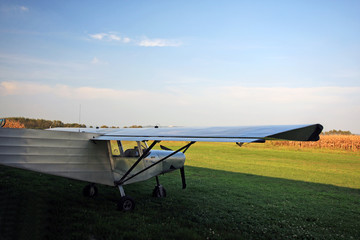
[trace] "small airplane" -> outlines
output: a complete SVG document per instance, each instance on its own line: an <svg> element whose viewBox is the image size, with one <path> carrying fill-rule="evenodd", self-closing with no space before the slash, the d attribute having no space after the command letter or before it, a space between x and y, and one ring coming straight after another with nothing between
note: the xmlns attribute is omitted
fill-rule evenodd
<svg viewBox="0 0 360 240"><path fill-rule="evenodd" d="M84 196L93 197L97 195L98 190L95 184L100 184L118 187L121 197L117 204L119 210L130 211L134 209L135 205L134 199L124 193L124 185L142 181L155 177L157 183L153 191L154 197L166 197L166 190L159 182L158 175L178 169L180 170L183 190L186 188L186 184L184 167L185 161L185 152L196 142L234 142L240 146L244 143L258 142L262 143L268 140L317 141L323 128L320 124L306 125L256 126L230 127L204 127L142 128L107 129L103 128L55 128L44 130L0 128L0 164L83 181L90 183L83 188ZM160 145L162 150L153 150L155 146L162 141L176 141L187 142L184 146L175 151Z"/></svg>

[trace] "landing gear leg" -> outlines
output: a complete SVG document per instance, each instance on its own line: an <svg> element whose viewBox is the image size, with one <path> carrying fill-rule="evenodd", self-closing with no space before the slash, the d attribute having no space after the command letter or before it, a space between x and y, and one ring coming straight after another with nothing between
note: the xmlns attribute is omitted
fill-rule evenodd
<svg viewBox="0 0 360 240"><path fill-rule="evenodd" d="M156 180L157 184L155 187L153 191L153 196L156 197L161 198L166 197L166 191L165 189L159 182L158 176L156 176Z"/></svg>
<svg viewBox="0 0 360 240"><path fill-rule="evenodd" d="M118 187L121 195L121 197L117 204L117 208L118 210L126 212L131 211L135 208L135 201L130 196L126 196L123 188L120 184Z"/></svg>
<svg viewBox="0 0 360 240"><path fill-rule="evenodd" d="M98 190L95 184L93 183L91 183L87 185L83 188L83 195L86 197L93 197L97 196L98 192Z"/></svg>

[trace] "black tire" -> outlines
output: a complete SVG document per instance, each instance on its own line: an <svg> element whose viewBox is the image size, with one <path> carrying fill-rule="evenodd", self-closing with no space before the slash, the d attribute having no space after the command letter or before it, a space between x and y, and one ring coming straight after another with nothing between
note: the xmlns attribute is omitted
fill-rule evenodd
<svg viewBox="0 0 360 240"><path fill-rule="evenodd" d="M166 197L166 189L161 185L157 186L156 185L153 191L153 197L162 198L162 197Z"/></svg>
<svg viewBox="0 0 360 240"><path fill-rule="evenodd" d="M118 210L121 211L127 212L130 211L134 210L135 206L135 202L132 198L128 196L124 196L123 198L122 196L117 205Z"/></svg>
<svg viewBox="0 0 360 240"><path fill-rule="evenodd" d="M97 196L98 192L98 191L97 187L93 184L89 184L85 186L83 190L83 195L86 197L93 197Z"/></svg>

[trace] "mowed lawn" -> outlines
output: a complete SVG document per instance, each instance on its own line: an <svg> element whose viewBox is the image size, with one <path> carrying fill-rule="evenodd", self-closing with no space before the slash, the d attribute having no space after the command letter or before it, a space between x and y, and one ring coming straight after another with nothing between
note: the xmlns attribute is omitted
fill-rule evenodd
<svg viewBox="0 0 360 240"><path fill-rule="evenodd" d="M133 212L125 213L116 211L116 202L120 197L116 187L99 186L99 195L93 199L82 197L82 189L85 183L57 177L0 166L0 239L360 239L360 153L305 149L299 150L273 147L262 144L251 144L240 147L234 144L222 143L197 143L187 151L186 173L188 186L186 190L181 190L181 179L178 171L159 177L167 192L167 198L157 199L150 196L155 183L155 179L126 186L125 192L136 199L136 208ZM165 142L161 144L173 149L180 147L181 143Z"/></svg>
<svg viewBox="0 0 360 240"><path fill-rule="evenodd" d="M360 152L326 150L312 149L306 148L302 149L298 149L282 147L277 147L261 144L248 144L240 148L237 144L225 143L199 143L187 153L187 166L193 166L233 172L247 173L264 176L328 184L345 187L360 189ZM172 142L174 148L181 145Z"/></svg>

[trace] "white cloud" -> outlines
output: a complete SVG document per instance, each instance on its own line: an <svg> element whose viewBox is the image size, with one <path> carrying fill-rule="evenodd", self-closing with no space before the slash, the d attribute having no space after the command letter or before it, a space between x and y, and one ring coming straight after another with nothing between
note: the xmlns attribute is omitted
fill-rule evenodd
<svg viewBox="0 0 360 240"><path fill-rule="evenodd" d="M149 97L153 97L151 92L141 91L133 91L117 90L105 88L81 87L72 87L67 85L57 84L53 86L50 85L31 82L16 82L4 81L0 83L0 96L13 95L13 96L20 95L26 95L30 96L42 94L45 95L50 95L68 99L81 99L85 100L90 99L118 100L137 97L145 96Z"/></svg>
<svg viewBox="0 0 360 240"><path fill-rule="evenodd" d="M141 40L138 44L139 46L148 47L177 47L182 45L182 43L181 42L176 40L158 39L143 39L145 40Z"/></svg>
<svg viewBox="0 0 360 240"><path fill-rule="evenodd" d="M141 40L135 40L135 41L128 37L123 37L113 32L108 32L110 33L103 33L89 34L90 38L96 40L103 41L107 41L109 42L114 41L124 43L126 44L131 42L135 42L136 45L144 47L177 47L182 45L182 42L178 40L166 39L162 39L158 38L152 39L146 38L146 37Z"/></svg>
<svg viewBox="0 0 360 240"><path fill-rule="evenodd" d="M286 103L293 104L302 103L321 102L325 103L338 102L340 101L339 96L343 97L350 94L356 94L360 92L360 87L324 87L302 88L276 87L249 87L233 86L231 87L224 87L218 88L219 92L222 92L227 95L225 96L234 100L239 100L252 99L256 96L257 101L270 101L273 103L281 104Z"/></svg>
<svg viewBox="0 0 360 240"><path fill-rule="evenodd" d="M19 6L20 11L25 12L29 11L29 8L25 6Z"/></svg>
<svg viewBox="0 0 360 240"><path fill-rule="evenodd" d="M10 13L27 12L29 11L29 8L25 6L1 6L0 9L1 12Z"/></svg>
<svg viewBox="0 0 360 240"><path fill-rule="evenodd" d="M7 82L5 81L0 83L0 96L13 95L19 95L23 94L30 95L35 95L45 93L49 93L53 90L52 89L49 85L38 84L30 82Z"/></svg>
<svg viewBox="0 0 360 240"><path fill-rule="evenodd" d="M79 63L71 62L65 61L67 62L58 62L46 59L33 58L25 55L2 54L1 54L0 52L0 62L3 62L7 64L16 64L17 66L21 64L22 65L41 65L49 67L61 67L72 68L83 69L85 65Z"/></svg>
<svg viewBox="0 0 360 240"><path fill-rule="evenodd" d="M103 61L96 57L94 57L91 62L91 64L96 65L102 65L109 64L107 62Z"/></svg>
<svg viewBox="0 0 360 240"><path fill-rule="evenodd" d="M328 87L298 88L276 87L259 87L226 86L222 87L210 88L209 87L199 91L197 96L188 94L179 90L165 92L165 94L173 96L177 98L190 98L189 104L191 104L191 100L202 98L204 101L233 103L236 105L243 103L247 105L253 105L252 103L267 105L274 104L278 106L308 104L341 104L346 103L355 99L360 99L360 87ZM41 93L64 96L74 98L86 98L113 99L131 96L140 96L143 94L147 96L159 94L156 92L141 90L132 91L111 89L107 88L80 87L74 87L58 84L53 86L46 84L42 84L34 82L6 81L0 82L1 95L17 95L21 94L34 95ZM100 62L95 56L92 62L96 63ZM26 88L26 92L22 91ZM71 94L63 94L67 92Z"/></svg>
<svg viewBox="0 0 360 240"><path fill-rule="evenodd" d="M92 39L101 40L106 36L108 35L104 33L99 33L97 34L91 34L89 35Z"/></svg>
<svg viewBox="0 0 360 240"><path fill-rule="evenodd" d="M326 87L304 88L283 88L271 87L267 88L234 86L230 87L206 88L198 89L196 95L182 90L170 91L129 90L121 89L99 88L86 86L82 87L74 87L67 85L57 85L41 84L33 82L20 82L2 81L0 85L0 98L2 115L8 115L17 112L16 116L23 116L27 113L38 112L41 104L41 114L54 113L57 119L66 119L69 114L68 107L78 103L88 107L88 122L95 121L108 125L112 124L121 125L112 121L121 121L123 125L159 123L163 125L257 125L286 124L319 123L323 124L327 130L332 129L349 130L356 133L360 133L358 122L360 118L360 109L357 105L360 101L360 87ZM54 110L54 103L60 109L66 109L60 113ZM157 107L149 107L149 98L152 105ZM55 119L49 115L43 118Z"/></svg>
<svg viewBox="0 0 360 240"><path fill-rule="evenodd" d="M130 38L126 37L124 38L123 39L124 44L125 43L128 43L132 40Z"/></svg>
<svg viewBox="0 0 360 240"><path fill-rule="evenodd" d="M114 34L109 34L108 37L110 40L118 41L122 40L120 39L122 38Z"/></svg>
<svg viewBox="0 0 360 240"><path fill-rule="evenodd" d="M105 33L89 34L90 38L97 40L108 41L114 41L126 43L130 42L130 38L126 37L122 37L115 33L111 32L107 33Z"/></svg>
<svg viewBox="0 0 360 240"><path fill-rule="evenodd" d="M0 87L0 94L3 95L10 95L17 94L17 84L13 82L1 82Z"/></svg>
<svg viewBox="0 0 360 240"><path fill-rule="evenodd" d="M94 57L92 61L90 62L93 64L98 64L100 61L99 62L98 58Z"/></svg>

